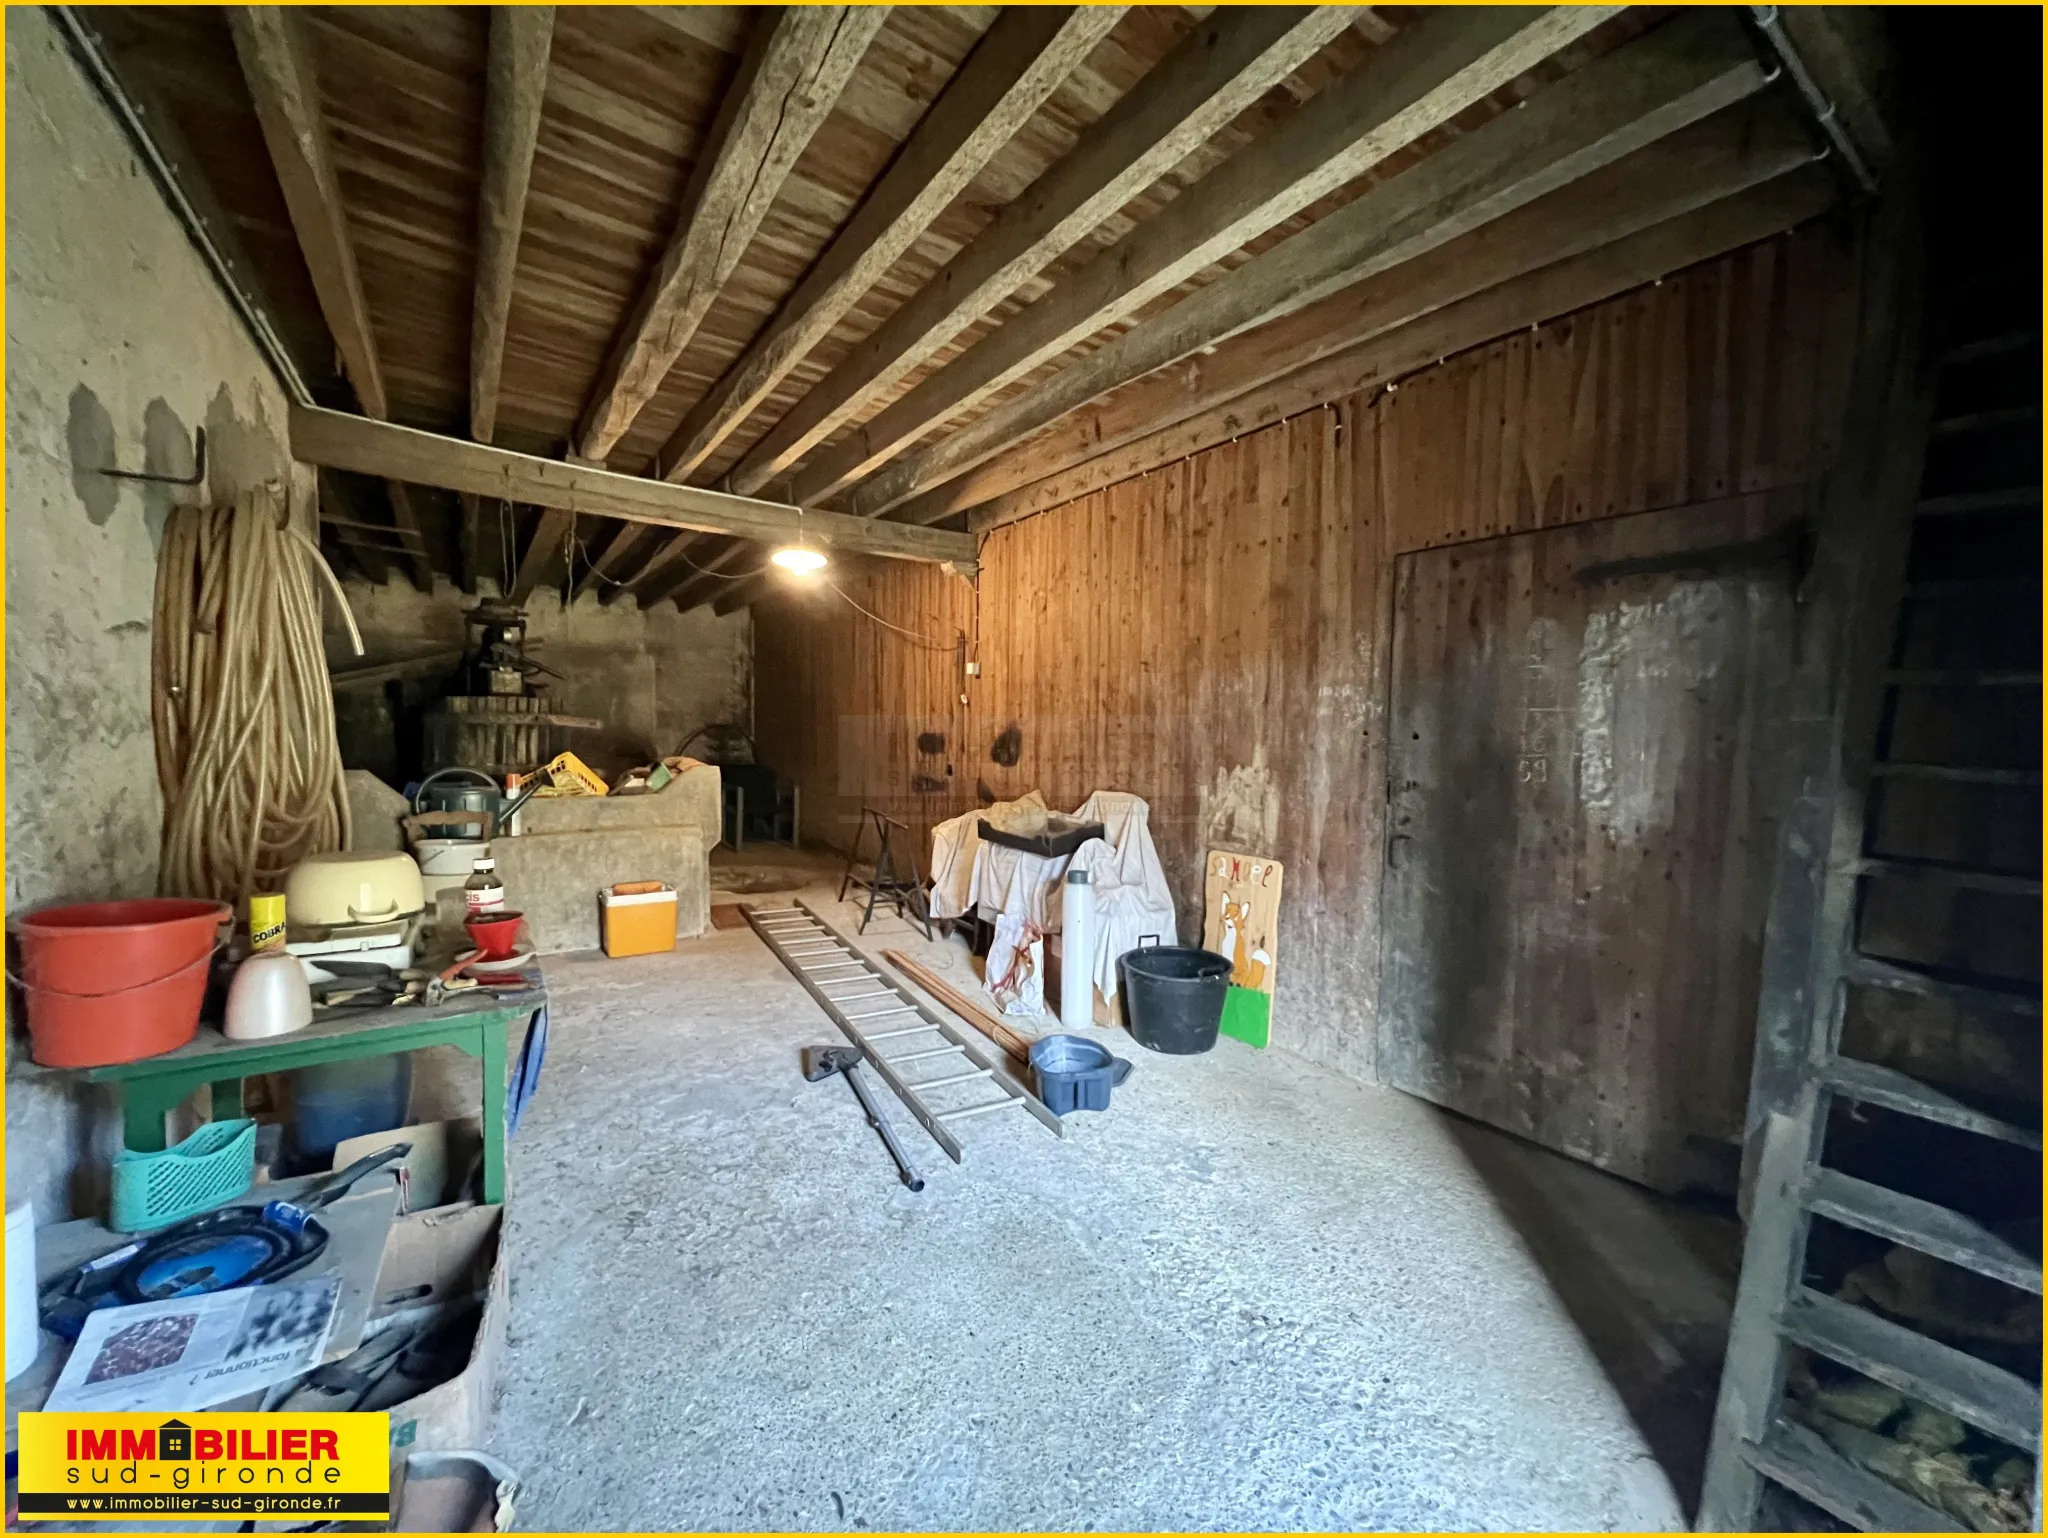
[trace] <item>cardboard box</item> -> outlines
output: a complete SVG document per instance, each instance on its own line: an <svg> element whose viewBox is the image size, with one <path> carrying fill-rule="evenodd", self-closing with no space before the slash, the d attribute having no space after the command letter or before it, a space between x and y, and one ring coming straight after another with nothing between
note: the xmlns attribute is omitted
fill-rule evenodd
<svg viewBox="0 0 2048 1538"><path fill-rule="evenodd" d="M390 1437L395 1462L419 1451L457 1451L484 1446L506 1341L509 1310L508 1269L501 1245L503 1209L497 1205L462 1204L406 1214L393 1223L379 1272L371 1328L411 1316L453 1311L481 1299L482 1312L465 1369L454 1378L390 1409Z"/></svg>

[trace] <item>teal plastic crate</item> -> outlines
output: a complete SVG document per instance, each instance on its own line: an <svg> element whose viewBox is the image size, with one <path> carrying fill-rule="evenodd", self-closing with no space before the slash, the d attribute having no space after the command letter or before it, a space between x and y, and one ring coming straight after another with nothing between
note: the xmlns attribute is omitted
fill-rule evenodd
<svg viewBox="0 0 2048 1538"><path fill-rule="evenodd" d="M246 1192L253 1183L257 1124L250 1118L210 1122L170 1149L147 1153L123 1150L113 1163L110 1227L118 1232L137 1232L160 1228L209 1209Z"/></svg>

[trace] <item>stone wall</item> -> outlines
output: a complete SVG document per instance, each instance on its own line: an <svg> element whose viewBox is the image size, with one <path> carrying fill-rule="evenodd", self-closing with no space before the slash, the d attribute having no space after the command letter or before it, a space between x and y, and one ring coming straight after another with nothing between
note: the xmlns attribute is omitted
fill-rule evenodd
<svg viewBox="0 0 2048 1538"><path fill-rule="evenodd" d="M293 472L285 450L286 397L144 167L41 8L7 12L6 902L10 915L58 901L154 895L161 814L150 721L150 646L156 549L174 497L231 500L240 487ZM18 1072L27 1052L16 998L9 997L7 1199L33 1199L41 1222L94 1205L93 1192L74 1186L118 1144L106 1098ZM206 428L208 483L192 491L113 480L95 472L107 467L189 474L198 427ZM295 474L295 505L310 530L310 478Z"/></svg>

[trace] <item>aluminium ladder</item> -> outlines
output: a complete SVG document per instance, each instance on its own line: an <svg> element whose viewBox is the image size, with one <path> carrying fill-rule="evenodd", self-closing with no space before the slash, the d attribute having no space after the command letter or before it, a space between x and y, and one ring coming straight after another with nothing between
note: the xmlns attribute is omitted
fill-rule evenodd
<svg viewBox="0 0 2048 1538"><path fill-rule="evenodd" d="M855 948L802 901L789 908L763 909L742 905L750 926L827 1013L955 1163L965 1159L954 1125L987 1114L1023 1107L1060 1138L1065 1136L1064 1124L976 1039L939 1014ZM945 1106L942 1102L987 1086L1001 1090L1001 1097ZM940 1104L925 1098L942 1091ZM904 1077L915 1064L919 1078Z"/></svg>
<svg viewBox="0 0 2048 1538"><path fill-rule="evenodd" d="M1997 665L1906 667L1897 655L1911 623L1928 621L1928 605L2039 605L2039 580L2006 574L1912 580L1902 557L1876 642L1891 649L1863 674L1882 691L1879 708L1843 742L1832 823L1855 848L1827 851L1815 932L1816 978L1791 1092L1764 1117L1750 1222L1701 1501L1701 1530L1755 1529L1766 1481L1781 1485L1855 1528L1882 1531L1961 1531L1955 1518L1843 1457L1815 1431L1782 1412L1791 1348L1805 1348L2012 1444L2036 1459L2035 1518L2039 1520L2042 1401L2039 1386L2006 1369L1806 1285L1807 1247L1813 1218L1825 1219L2041 1296L2042 1262L1968 1214L1824 1166L1829 1107L1838 1099L1874 1107L2039 1153L2040 1126L2016 1125L1916 1077L1842 1053L1844 1012L1850 987L1883 989L2040 1025L2041 995L1954 970L1903 965L1861 953L1859 915L1864 881L1902 878L2016 898L2040 897L2041 880L1966 859L1888 858L1870 852L1882 787L1912 780L1946 782L1958 797L1982 797L1992 787L2039 786L2040 770L1894 760L1888 727L1908 691L1929 688L1999 691L2005 699L2040 685L2039 656L1988 659ZM1948 491L1931 456L1923 467L1911 534L1938 537L1934 520L2039 512L2039 486ZM2039 427L2038 372L2033 386L2003 387L2034 399L1936 416L1926 441L1971 455L1980 434ZM1972 395L1970 367L2041 346L2038 324L2024 320L1949 350L1942 358L1936 400Z"/></svg>

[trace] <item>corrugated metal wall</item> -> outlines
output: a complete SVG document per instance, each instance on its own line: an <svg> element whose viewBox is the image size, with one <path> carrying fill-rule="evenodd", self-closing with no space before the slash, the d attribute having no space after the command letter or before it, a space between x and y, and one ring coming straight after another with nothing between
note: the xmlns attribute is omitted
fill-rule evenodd
<svg viewBox="0 0 2048 1538"><path fill-rule="evenodd" d="M1389 600L1392 558L1406 551L1808 483L1831 459L1837 430L1855 267L1839 234L1812 227L1744 249L1574 315L1453 358L1378 395L1349 398L990 534L983 550L978 613L968 584L930 568L881 561L835 574L849 596L926 644L885 629L830 592L756 606L757 732L762 758L803 781L809 836L844 843L861 802L881 803L919 828L974 804L982 787L1004 798L1035 787L1065 808L1098 787L1134 791L1152 804L1152 827L1189 932L1195 928L1202 850L1212 843L1274 855L1286 863L1276 1039L1358 1077L1373 1078ZM991 761L991 744L1013 726L1021 742L1014 766ZM925 732L944 734L942 754L918 751ZM962 678L962 638L983 672Z"/></svg>

